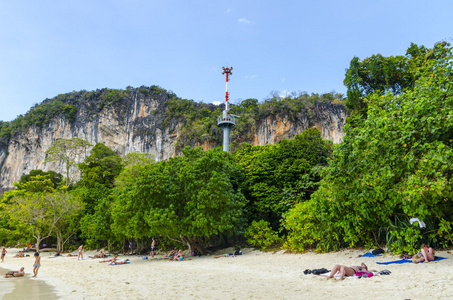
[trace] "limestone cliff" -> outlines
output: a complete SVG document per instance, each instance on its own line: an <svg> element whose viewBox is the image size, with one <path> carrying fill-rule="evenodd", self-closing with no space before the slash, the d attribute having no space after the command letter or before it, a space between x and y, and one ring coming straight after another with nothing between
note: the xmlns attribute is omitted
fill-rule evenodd
<svg viewBox="0 0 453 300"><path fill-rule="evenodd" d="M78 137L87 141L94 145L100 141L121 155L133 152L147 152L155 155L156 160L164 160L180 154L183 146L201 146L205 149L218 146L222 139L222 132L218 129L212 116L218 115L223 108L177 98L174 94L153 86L125 90L110 90L104 89L91 92L82 91L61 95L53 99L46 99L40 107L32 108L24 118L10 126L8 133L0 136L0 190L11 189L12 183L19 180L22 175L27 174L33 169L52 170L64 174L63 165L51 164L44 164L46 150L58 139ZM233 129L232 136L240 142L244 141L257 145L273 144L285 138L289 139L308 128L314 127L321 131L323 137L337 143L341 142L344 135L343 128L348 113L342 104L314 103L311 107L302 109L292 116L281 114L269 114L240 129ZM197 118L183 114L181 107L200 111L200 119L211 120L202 122L191 120ZM43 105L53 108L47 113L35 113ZM60 109L54 109L57 105Z"/></svg>

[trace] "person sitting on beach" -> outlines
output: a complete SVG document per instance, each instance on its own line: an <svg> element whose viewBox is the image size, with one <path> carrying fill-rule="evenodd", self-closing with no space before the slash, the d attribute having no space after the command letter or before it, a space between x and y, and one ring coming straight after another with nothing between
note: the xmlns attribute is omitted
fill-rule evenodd
<svg viewBox="0 0 453 300"><path fill-rule="evenodd" d="M435 260L434 251L429 245L423 244L421 246L421 250L417 255L422 256L418 259L414 259L413 262L414 263L426 262L427 264L430 260L431 261Z"/></svg>
<svg viewBox="0 0 453 300"><path fill-rule="evenodd" d="M179 250L177 254L174 256L173 260L178 261L183 261L184 259L184 255L182 254L182 250Z"/></svg>
<svg viewBox="0 0 453 300"><path fill-rule="evenodd" d="M167 256L171 257L175 257L173 256L177 255L178 251L176 247L170 252L171 253Z"/></svg>
<svg viewBox="0 0 453 300"><path fill-rule="evenodd" d="M105 258L106 257L102 249L101 249L100 253L95 255L94 254L94 258Z"/></svg>
<svg viewBox="0 0 453 300"><path fill-rule="evenodd" d="M23 266L20 270L16 271L10 271L6 273L5 278L17 277L21 277L24 276L25 272L24 274L24 268Z"/></svg>
<svg viewBox="0 0 453 300"><path fill-rule="evenodd" d="M24 253L22 251L18 251L20 252L13 257L24 257Z"/></svg>
<svg viewBox="0 0 453 300"><path fill-rule="evenodd" d="M356 272L363 271L365 270L368 271L367 266L363 263L362 262L360 266L352 266L350 267L342 265L335 265L330 274L327 278L332 278L335 274L340 273L340 277L339 280L343 280L345 276L352 276L356 274Z"/></svg>

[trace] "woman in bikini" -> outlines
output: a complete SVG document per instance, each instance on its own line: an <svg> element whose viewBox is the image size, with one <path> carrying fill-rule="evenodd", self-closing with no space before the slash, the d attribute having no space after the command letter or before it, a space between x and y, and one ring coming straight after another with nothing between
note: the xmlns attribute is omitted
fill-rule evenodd
<svg viewBox="0 0 453 300"><path fill-rule="evenodd" d="M79 246L78 251L78 259L79 261L81 257L83 261L83 244Z"/></svg>
<svg viewBox="0 0 453 300"><path fill-rule="evenodd" d="M41 266L40 263L40 257L38 252L35 252L34 257L35 255L35 262L33 266L34 267L33 272L34 273L33 277L36 278L37 276L38 271L40 266Z"/></svg>
<svg viewBox="0 0 453 300"><path fill-rule="evenodd" d="M342 265L335 265L330 274L327 278L332 278L335 274L340 273L340 277L339 280L343 280L345 276L352 276L356 274L354 273L361 271L368 270L366 265L362 262L360 266L352 266L350 267Z"/></svg>
<svg viewBox="0 0 453 300"><path fill-rule="evenodd" d="M422 257L416 260L414 258L413 263L426 262L427 262L435 260L434 251L432 248L425 244L422 244L421 247L421 251L417 254Z"/></svg>
<svg viewBox="0 0 453 300"><path fill-rule="evenodd" d="M4 259L7 252L5 248L6 247L2 247L1 260L2 264L4 261Z"/></svg>

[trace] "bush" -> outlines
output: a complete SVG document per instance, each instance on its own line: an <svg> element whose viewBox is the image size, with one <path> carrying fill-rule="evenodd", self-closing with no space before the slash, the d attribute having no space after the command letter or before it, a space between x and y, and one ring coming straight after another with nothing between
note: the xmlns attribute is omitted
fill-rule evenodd
<svg viewBox="0 0 453 300"><path fill-rule="evenodd" d="M276 246L282 242L282 240L275 231L272 230L269 222L262 220L259 221L253 221L251 225L247 229L245 235L249 244L256 247L260 247L263 251L264 250L272 246Z"/></svg>

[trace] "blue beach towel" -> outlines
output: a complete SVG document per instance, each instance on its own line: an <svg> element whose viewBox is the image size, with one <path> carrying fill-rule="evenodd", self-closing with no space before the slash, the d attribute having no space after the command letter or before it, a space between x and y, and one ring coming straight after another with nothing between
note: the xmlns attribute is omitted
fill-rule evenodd
<svg viewBox="0 0 453 300"><path fill-rule="evenodd" d="M366 253L362 255L359 255L359 257L375 257L382 256L382 254L379 254L375 255L370 252Z"/></svg>
<svg viewBox="0 0 453 300"><path fill-rule="evenodd" d="M384 265L395 264L412 263L412 260L405 259L401 259L401 260L392 261L388 262L375 262L378 264ZM445 259L447 258L444 257L435 257L437 258L433 261L437 261Z"/></svg>

